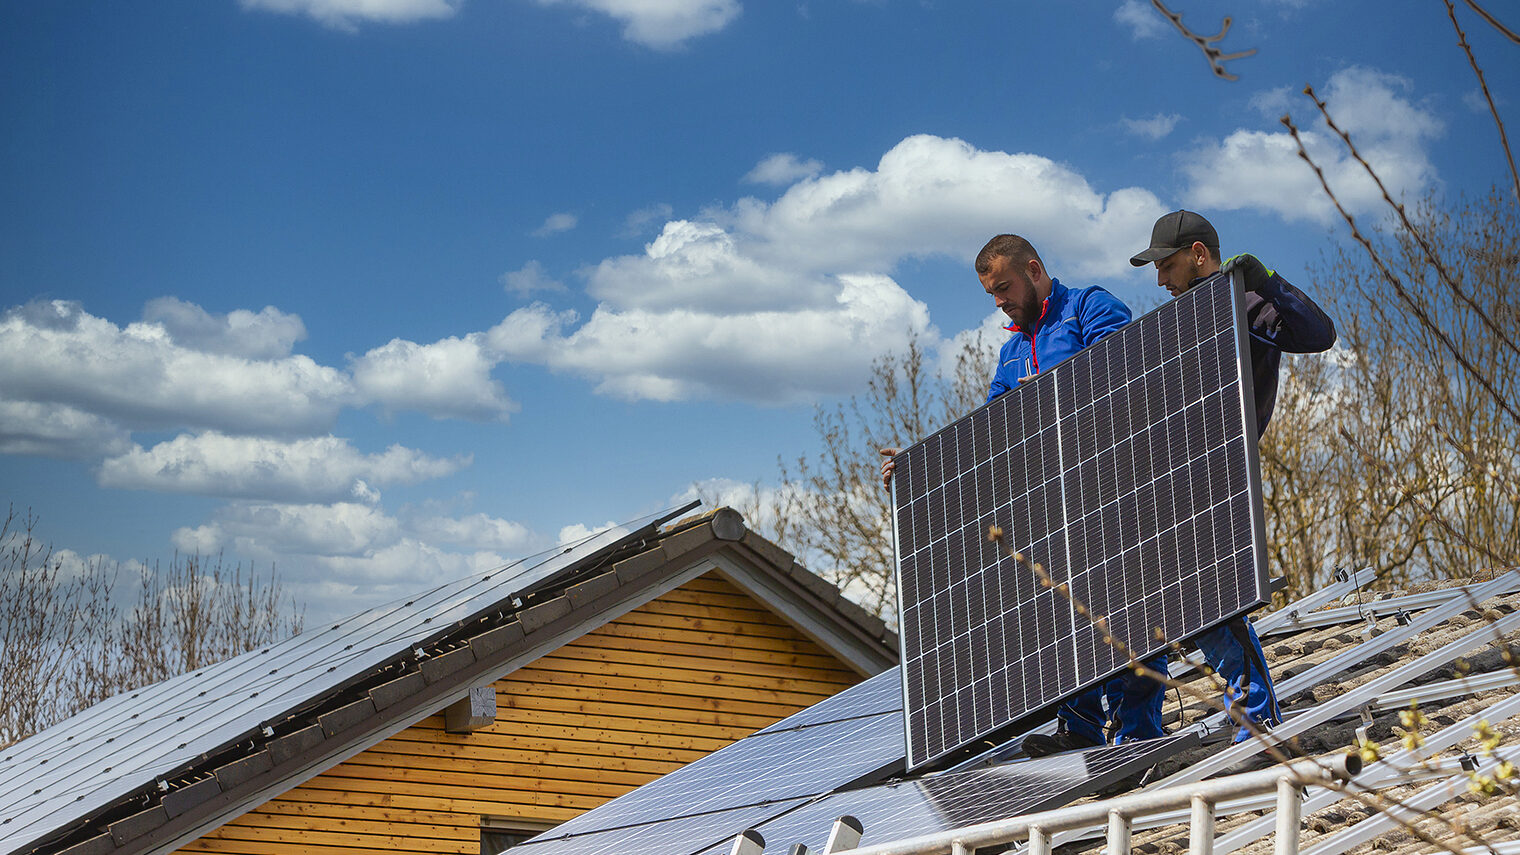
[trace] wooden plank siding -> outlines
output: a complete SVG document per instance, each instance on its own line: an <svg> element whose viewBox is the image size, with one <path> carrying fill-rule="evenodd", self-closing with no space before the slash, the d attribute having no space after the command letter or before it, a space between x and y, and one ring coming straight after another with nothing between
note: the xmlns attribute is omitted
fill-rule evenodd
<svg viewBox="0 0 1520 855"><path fill-rule="evenodd" d="M360 853L478 853L482 816L549 824L562 822L859 682L860 676L731 583L709 573L587 634L497 682L498 718L491 727L469 734L446 734L441 712L334 767L184 847L181 852L238 855L356 855Z"/></svg>

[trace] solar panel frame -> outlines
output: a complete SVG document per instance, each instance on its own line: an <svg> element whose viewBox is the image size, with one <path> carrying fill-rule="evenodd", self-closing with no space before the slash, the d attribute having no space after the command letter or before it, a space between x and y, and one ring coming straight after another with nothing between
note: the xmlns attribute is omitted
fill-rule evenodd
<svg viewBox="0 0 1520 855"><path fill-rule="evenodd" d="M1221 273L900 453L893 485L894 550L898 561L904 705L909 770L952 757L974 742L1021 729L1059 701L1122 670L1125 660L1060 593L1041 588L1032 573L985 539L988 525L1002 526L1011 547L1039 562L1143 659L1265 602L1269 597L1254 406L1243 296L1238 286ZM1153 625L1167 634L1160 642L1149 635Z"/></svg>

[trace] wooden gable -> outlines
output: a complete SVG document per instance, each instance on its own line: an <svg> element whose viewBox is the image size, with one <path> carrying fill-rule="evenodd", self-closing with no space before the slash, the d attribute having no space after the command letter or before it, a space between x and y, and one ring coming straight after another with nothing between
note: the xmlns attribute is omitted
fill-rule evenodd
<svg viewBox="0 0 1520 855"><path fill-rule="evenodd" d="M496 682L498 707L496 723L470 734L446 733L440 712L337 765L183 847L184 853L237 853L245 855L480 852L482 820L492 819L541 828L562 822L859 682L863 677L719 574L709 572L559 647Z"/></svg>

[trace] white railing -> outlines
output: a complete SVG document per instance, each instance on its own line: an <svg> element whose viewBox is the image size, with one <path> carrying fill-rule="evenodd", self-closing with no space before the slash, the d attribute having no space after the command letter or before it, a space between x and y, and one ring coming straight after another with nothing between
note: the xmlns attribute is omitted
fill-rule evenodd
<svg viewBox="0 0 1520 855"><path fill-rule="evenodd" d="M1355 754L1334 754L1296 760L1286 764L1223 778L1190 783L949 830L923 836L857 848L835 848L839 827L831 838L830 855L968 855L980 847L1006 846L1027 841L1029 855L1050 855L1052 834L1107 822L1107 853L1129 853L1131 821L1154 814L1191 807L1190 855L1211 855L1214 839L1214 806L1222 801L1276 792L1276 855L1297 854L1303 787L1345 782L1360 772L1362 764ZM748 851L736 839L734 852Z"/></svg>

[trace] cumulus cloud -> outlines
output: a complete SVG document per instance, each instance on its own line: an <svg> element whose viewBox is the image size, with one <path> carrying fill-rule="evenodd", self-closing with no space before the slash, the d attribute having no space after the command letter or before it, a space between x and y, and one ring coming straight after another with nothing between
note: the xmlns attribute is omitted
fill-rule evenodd
<svg viewBox="0 0 1520 855"><path fill-rule="evenodd" d="M739 16L742 8L738 0L538 0L542 6L564 5L608 15L622 25L624 39L655 49L667 50L679 47L690 39L720 31Z"/></svg>
<svg viewBox="0 0 1520 855"><path fill-rule="evenodd" d="M1135 39L1150 38L1157 38L1166 34L1170 28L1169 24L1154 6L1145 0L1125 0L1114 12L1114 20L1129 30Z"/></svg>
<svg viewBox="0 0 1520 855"><path fill-rule="evenodd" d="M801 160L793 153L776 153L768 156L760 161L742 180L751 183L782 185L794 182L800 179L814 177L823 169L823 163L815 159Z"/></svg>
<svg viewBox="0 0 1520 855"><path fill-rule="evenodd" d="M667 309L697 305L716 311L779 309L800 305L817 307L832 301L836 288L820 275L800 275L796 270L763 263L741 248L739 238L716 223L679 220L667 223L659 236L647 246L643 255L610 258L588 271L588 293L597 298L628 308Z"/></svg>
<svg viewBox="0 0 1520 855"><path fill-rule="evenodd" d="M578 223L578 219L574 214L562 212L550 215L540 227L534 230L531 234L536 237L545 237L574 229Z"/></svg>
<svg viewBox="0 0 1520 855"><path fill-rule="evenodd" d="M257 358L191 348L177 342L169 327L159 322L140 322L121 327L85 312L76 301L36 301L0 315L0 399L70 407L132 429L203 428L232 433L263 433L284 436L325 432L353 394L347 377L304 356ZM279 337L269 335L269 325L244 337L242 347L267 347ZM250 317L248 329L261 328L257 318L289 332L289 317L276 313Z"/></svg>
<svg viewBox="0 0 1520 855"><path fill-rule="evenodd" d="M379 404L388 412L411 410L429 414L436 418L454 418L504 421L519 407L489 375L497 360L482 348L483 334L473 333L462 338L450 337L427 345L396 339L351 361L351 369L355 388L360 400Z"/></svg>
<svg viewBox="0 0 1520 855"><path fill-rule="evenodd" d="M585 269L588 292L601 302L587 318L540 303L517 310L487 333L488 347L510 360L542 364L592 378L599 392L629 399L674 400L710 396L773 403L802 401L859 387L873 360L915 332L931 347L938 340L925 306L905 292L890 274L905 259L935 255L967 259L987 236L1010 230L1030 236L1057 273L1072 277L1131 275L1125 255L1111 248L1130 244L1166 210L1149 191L1133 187L1100 194L1071 168L1037 155L979 150L960 140L923 135L907 138L884 154L874 170L861 168L802 178L771 203L748 197L695 218L670 221L641 254L613 257Z"/></svg>
<svg viewBox="0 0 1520 855"><path fill-rule="evenodd" d="M469 456L442 460L395 444L382 453L366 455L353 448L346 439L330 436L285 442L269 438L232 436L214 432L182 435L147 449L139 447L102 461L96 481L106 487L196 494L216 497L324 503L376 497L371 485L409 484L450 475L471 463Z"/></svg>
<svg viewBox="0 0 1520 855"><path fill-rule="evenodd" d="M1158 114L1151 117L1142 119L1122 118L1119 122L1126 132L1132 135L1154 140L1158 140L1167 136L1173 131L1182 118L1180 114Z"/></svg>
<svg viewBox="0 0 1520 855"><path fill-rule="evenodd" d="M600 525L587 525L578 523L562 527L557 536L557 545L577 545L594 538L609 543L626 534L626 530L617 523L609 521Z"/></svg>
<svg viewBox="0 0 1520 855"><path fill-rule="evenodd" d="M158 324L175 344L191 350L266 360L283 358L290 355L294 343L305 339L307 335L303 322L298 315L283 313L271 305L256 313L240 309L224 315L212 315L199 306L173 297L161 297L148 302L144 309L142 321L151 324Z"/></svg>
<svg viewBox="0 0 1520 855"><path fill-rule="evenodd" d="M921 135L906 138L883 155L874 171L860 168L828 174L796 183L772 204L746 198L715 217L743 236L746 253L762 262L814 269L885 272L903 258L930 255L969 258L981 245L967 246L967 235L989 236L1009 230L1030 237L1058 273L1078 277L1123 275L1128 264L1112 247L1132 242L1135 232L1145 233L1164 209L1153 194L1141 188L1124 188L1105 195L1093 189L1082 175L1065 165L1035 154L979 150L961 140Z"/></svg>
<svg viewBox="0 0 1520 855"><path fill-rule="evenodd" d="M329 504L274 504L235 502L219 508L212 523L200 527L178 529L171 538L179 550L205 552L231 548L242 554L271 558L295 555L357 555L395 543L401 536L401 527L397 521L371 505L349 502Z"/></svg>
<svg viewBox="0 0 1520 855"><path fill-rule="evenodd" d="M430 19L452 18L464 0L239 0L242 8L294 15L305 15L329 27L351 32L362 22L401 24Z"/></svg>
<svg viewBox="0 0 1520 855"><path fill-rule="evenodd" d="M477 550L492 550L515 554L526 554L546 546L543 538L521 523L495 518L482 513L477 513L460 518L437 516L423 517L411 522L409 528L426 541Z"/></svg>
<svg viewBox="0 0 1520 855"><path fill-rule="evenodd" d="M654 312L640 309L615 311L599 307L585 324L570 333L563 330L571 315L555 313L540 304L516 311L490 333L494 344L510 357L536 355L552 369L572 371L598 379L597 392L621 398L669 401L695 397L714 397L770 403L796 402L853 389L877 355L902 341L906 332L928 333L928 310L888 277L877 275L841 275L839 294L833 306L790 312L771 311L725 314L687 309ZM523 331L538 331L538 337L524 336Z"/></svg>
<svg viewBox="0 0 1520 855"><path fill-rule="evenodd" d="M280 566L285 589L302 601L318 621L415 593L439 583L498 568L517 558L540 551L552 541L521 524L477 513L455 518L437 514L407 512L391 515L374 506L356 502L337 502L333 504L234 502L219 507L205 525L177 529L170 538L179 551L211 554L225 550Z"/></svg>
<svg viewBox="0 0 1520 855"><path fill-rule="evenodd" d="M1297 147L1287 132L1239 130L1221 141L1205 143L1188 155L1182 170L1189 181L1184 196L1188 204L1203 209L1266 208L1289 220L1333 221L1335 212L1312 171L1298 156ZM1439 180L1426 148L1445 130L1434 113L1411 100L1409 80L1372 69L1355 67L1336 72L1321 93L1338 124L1346 130L1393 194L1417 195ZM1363 213L1382 210L1383 201L1375 185L1321 120L1300 131L1308 152L1325 173L1327 181L1350 212ZM1259 102L1263 107L1276 103L1275 91Z"/></svg>
<svg viewBox="0 0 1520 855"><path fill-rule="evenodd" d="M503 273L499 278L500 283L506 291L522 298L526 298L537 292L560 292L565 290L565 286L548 275L538 260L530 260L519 270Z"/></svg>
<svg viewBox="0 0 1520 855"><path fill-rule="evenodd" d="M93 459L105 454L120 454L131 448L128 432L108 420L66 405L0 400L0 454L34 455L67 459Z"/></svg>

